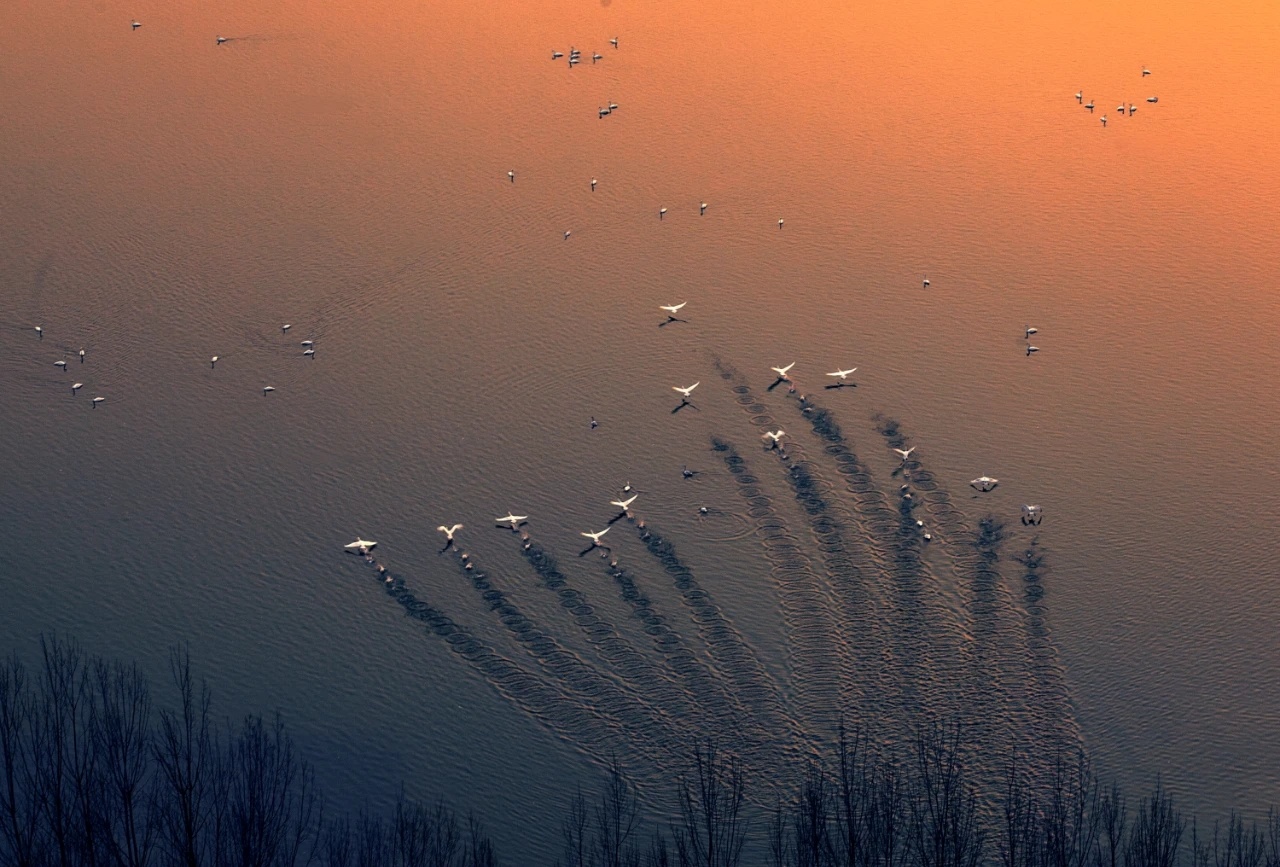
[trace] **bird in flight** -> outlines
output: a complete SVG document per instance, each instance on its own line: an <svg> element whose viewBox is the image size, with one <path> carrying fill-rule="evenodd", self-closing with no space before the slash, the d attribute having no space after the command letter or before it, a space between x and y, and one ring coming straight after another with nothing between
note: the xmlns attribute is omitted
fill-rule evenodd
<svg viewBox="0 0 1280 867"><path fill-rule="evenodd" d="M362 539L359 536L355 541L344 546L344 549L351 553L355 553L363 555L368 553L372 548L376 547L377 542Z"/></svg>
<svg viewBox="0 0 1280 867"><path fill-rule="evenodd" d="M528 516L522 516L509 513L507 516L495 518L495 523L502 524L510 524L512 531L517 530L519 526L527 520Z"/></svg>
<svg viewBox="0 0 1280 867"><path fill-rule="evenodd" d="M629 507L637 498L639 494L634 494L625 500L619 500L611 501L610 504L617 506L625 512L629 512Z"/></svg>
<svg viewBox="0 0 1280 867"><path fill-rule="evenodd" d="M856 371L857 367L845 370L838 370L834 372L827 373L826 375L832 377L836 377L843 381L843 380L847 379L848 375Z"/></svg>
<svg viewBox="0 0 1280 867"><path fill-rule="evenodd" d="M1023 525L1039 525L1042 519L1042 507L1038 505L1023 505L1021 521Z"/></svg>
<svg viewBox="0 0 1280 867"><path fill-rule="evenodd" d="M463 524L457 523L449 527L442 525L436 528L438 531L443 533L446 537L446 547L453 543L455 533L459 530L463 528Z"/></svg>
<svg viewBox="0 0 1280 867"><path fill-rule="evenodd" d="M982 492L988 492L994 489L998 484L998 479L992 478L984 475L978 478L971 480L969 484L976 489Z"/></svg>
<svg viewBox="0 0 1280 867"><path fill-rule="evenodd" d="M579 534L592 540L591 548L600 547L607 547L600 544L600 540L611 528L605 528L607 529L595 533L585 532Z"/></svg>
<svg viewBox="0 0 1280 867"><path fill-rule="evenodd" d="M694 390L700 385L700 381L688 387L672 387L673 389L682 394L686 400Z"/></svg>
<svg viewBox="0 0 1280 867"><path fill-rule="evenodd" d="M771 441L771 447L776 448L778 447L782 438L785 434L784 430L780 429L775 432L765 432L761 439Z"/></svg>
<svg viewBox="0 0 1280 867"><path fill-rule="evenodd" d="M773 367L772 370L778 374L778 380L789 380L788 372L795 366L795 361L783 367Z"/></svg>
<svg viewBox="0 0 1280 867"><path fill-rule="evenodd" d="M914 451L916 447L912 447L904 450L902 449L894 448L894 451L900 455L904 464L907 461L910 455Z"/></svg>

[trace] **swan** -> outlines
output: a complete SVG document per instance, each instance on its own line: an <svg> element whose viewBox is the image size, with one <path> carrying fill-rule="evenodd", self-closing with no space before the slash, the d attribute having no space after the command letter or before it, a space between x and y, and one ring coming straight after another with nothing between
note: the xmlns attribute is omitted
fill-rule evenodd
<svg viewBox="0 0 1280 867"><path fill-rule="evenodd" d="M626 500L620 500L610 501L610 504L617 506L623 510L628 511L630 506L637 498L639 494L634 494Z"/></svg>
<svg viewBox="0 0 1280 867"><path fill-rule="evenodd" d="M700 385L700 381L699 381L688 387L671 387L675 390L683 395L687 399L694 390Z"/></svg>
<svg viewBox="0 0 1280 867"><path fill-rule="evenodd" d="M660 309L668 312L668 313L673 315L685 306L689 302L685 301L675 305L660 305Z"/></svg>
<svg viewBox="0 0 1280 867"><path fill-rule="evenodd" d="M916 447L912 447L906 450L895 448L893 450L901 456L903 464L907 461L911 453L914 452Z"/></svg>
<svg viewBox="0 0 1280 867"><path fill-rule="evenodd" d="M374 541L364 540L358 537L355 541L344 546L344 550L349 552L363 555L367 553L379 543Z"/></svg>
<svg viewBox="0 0 1280 867"><path fill-rule="evenodd" d="M926 276L922 281L922 288L927 289L931 284L929 279Z"/></svg>
<svg viewBox="0 0 1280 867"><path fill-rule="evenodd" d="M74 395L79 389L83 387L83 383L78 382L73 384L72 389Z"/></svg>
<svg viewBox="0 0 1280 867"><path fill-rule="evenodd" d="M592 548L597 547L605 547L600 545L600 540L612 527L607 527L606 529L595 533L589 532L584 532L579 534L592 540Z"/></svg>
<svg viewBox="0 0 1280 867"><path fill-rule="evenodd" d="M66 360L60 360L53 363L64 371L67 369L67 364Z"/></svg>
<svg viewBox="0 0 1280 867"><path fill-rule="evenodd" d="M969 484L976 489L982 492L988 492L994 489L998 484L998 479L992 478L984 475L975 479L971 480Z"/></svg>
<svg viewBox="0 0 1280 867"><path fill-rule="evenodd" d="M276 390L275 387L267 385L263 387L262 391L264 396L273 391Z"/></svg>
<svg viewBox="0 0 1280 867"><path fill-rule="evenodd" d="M105 400L105 398L100 396L92 398L92 404L95 409L98 404Z"/></svg>
<svg viewBox="0 0 1280 867"><path fill-rule="evenodd" d="M594 191L598 182L596 178L592 178L590 182L591 190Z"/></svg>
<svg viewBox="0 0 1280 867"><path fill-rule="evenodd" d="M784 367L773 367L772 370L777 373L780 380L789 380L788 374L789 370L793 368L796 362L792 362Z"/></svg>
<svg viewBox="0 0 1280 867"><path fill-rule="evenodd" d="M708 206L706 202L700 202L700 215L704 214Z"/></svg>
<svg viewBox="0 0 1280 867"><path fill-rule="evenodd" d="M668 210L666 207L660 207L659 214L661 220L664 217Z"/></svg>
<svg viewBox="0 0 1280 867"><path fill-rule="evenodd" d="M831 377L837 377L842 380L847 379L848 375L856 371L857 367L845 370L839 370L825 374Z"/></svg>
<svg viewBox="0 0 1280 867"><path fill-rule="evenodd" d="M1042 507L1038 505L1023 505L1021 521L1023 525L1039 525L1042 519Z"/></svg>
<svg viewBox="0 0 1280 867"><path fill-rule="evenodd" d="M218 360L219 360L219 356L215 355L211 357L211 368L215 367Z"/></svg>
<svg viewBox="0 0 1280 867"><path fill-rule="evenodd" d="M516 515L510 513L506 516L494 519L497 524L510 524L513 532L523 523L527 520L528 516Z"/></svg>
<svg viewBox="0 0 1280 867"><path fill-rule="evenodd" d="M464 525L460 523L457 523L449 527L442 525L436 528L438 531L444 533L448 542L454 542L454 535L458 530L462 529Z"/></svg>

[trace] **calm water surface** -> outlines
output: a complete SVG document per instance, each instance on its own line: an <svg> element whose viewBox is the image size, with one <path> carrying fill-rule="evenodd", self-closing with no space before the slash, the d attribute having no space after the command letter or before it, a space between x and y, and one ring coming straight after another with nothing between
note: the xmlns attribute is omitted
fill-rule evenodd
<svg viewBox="0 0 1280 867"><path fill-rule="evenodd" d="M760 737L796 731L821 742L841 701L862 721L998 709L976 746L1080 741L1105 773L1143 787L1159 772L1192 810L1268 806L1280 781L1277 482L1280 172L1280 11L1272 4L996 4L979 12L951 4L549 2L136 3L20 0L0 5L0 517L0 636L27 652L43 631L74 633L95 651L139 659L159 678L169 646L188 641L228 715L280 709L344 808L440 793L498 826L503 849L553 857L557 810L576 785L595 785L604 751L649 731L626 760L638 779L663 771L660 755L744 716ZM769 367L794 362L797 387L831 409L891 512L902 479L872 416L895 417L920 458L933 543L911 583L840 583L900 542L854 494L784 387L767 393ZM620 563L706 670L730 685L711 703L696 679L673 676L600 559L574 556L626 482L642 490L636 513L672 543L738 637L705 633L627 520L610 531ZM608 721L523 649L440 544L435 525L458 521L468 550L510 602L625 699ZM556 685L542 703L513 680L500 682L407 616L361 560L339 550L359 532L406 586L533 677ZM778 458L758 450L760 430L775 423L794 434L789 460L817 478L846 523L841 539L818 534ZM488 519L510 509L533 516L528 530L595 611L574 614ZM975 579L941 489L970 526L990 512L1010 525L995 585ZM1038 535L1044 599L1029 599L1014 556ZM590 617L608 620L639 654L621 659L591 640ZM711 436L734 444L757 482L736 483ZM823 372L857 365L856 388L825 392ZM660 329L658 305L688 300L687 321ZM696 407L673 415L674 386L697 382ZM1045 506L1038 532L1016 522L1023 502ZM985 473L1002 484L979 501L965 482ZM1022 334L1031 323L1041 352L1028 358ZM581 48L578 68L550 56Z"/></svg>

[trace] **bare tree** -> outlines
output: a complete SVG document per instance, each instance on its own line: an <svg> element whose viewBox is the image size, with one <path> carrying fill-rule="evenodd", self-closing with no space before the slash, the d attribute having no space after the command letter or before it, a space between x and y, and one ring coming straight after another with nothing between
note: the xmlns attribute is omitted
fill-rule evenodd
<svg viewBox="0 0 1280 867"><path fill-rule="evenodd" d="M793 834L796 867L824 867L834 862L834 853L830 837L831 809L831 799L826 775L819 764L811 763L801 786L793 819Z"/></svg>
<svg viewBox="0 0 1280 867"><path fill-rule="evenodd" d="M1081 750L1069 758L1061 752L1055 758L1054 772L1042 826L1044 859L1047 867L1085 867L1094 854L1099 835L1100 807L1100 790L1087 758Z"/></svg>
<svg viewBox="0 0 1280 867"><path fill-rule="evenodd" d="M101 758L99 812L103 836L111 864L121 867L146 867L152 857L156 826L156 802L152 786L153 767L152 763L151 698L148 682L137 667L96 660L93 665L93 683L96 695L95 748Z"/></svg>
<svg viewBox="0 0 1280 867"><path fill-rule="evenodd" d="M913 836L912 852L915 863L921 867L975 867L982 860L984 849L984 833L977 821L976 799L965 778L959 752L961 727L936 725L922 729L916 736L917 777L909 799Z"/></svg>
<svg viewBox="0 0 1280 867"><path fill-rule="evenodd" d="M704 746L697 746L694 751L692 777L682 777L679 786L681 821L674 829L677 851L681 867L735 867L739 863L747 829L741 815L745 783L739 760L721 756L713 742Z"/></svg>
<svg viewBox="0 0 1280 867"><path fill-rule="evenodd" d="M37 780L38 774L32 749L33 728L36 712L35 701L22 663L16 655L8 658L0 674L0 771L3 775L0 785L0 851L5 863L21 867L34 867L39 864L40 807Z"/></svg>
<svg viewBox="0 0 1280 867"><path fill-rule="evenodd" d="M170 671L178 696L178 711L160 711L160 731L152 746L158 773L157 790L160 841L169 863L186 867L200 867L211 863L215 850L214 841L219 835L225 814L221 806L223 783L221 757L211 718L211 693L203 680L197 687L191 672L189 651L184 647L170 652Z"/></svg>
<svg viewBox="0 0 1280 867"><path fill-rule="evenodd" d="M564 849L563 867L590 867L590 844L587 830L589 818L585 799L580 788L571 800L568 814L562 822L561 833Z"/></svg>
<svg viewBox="0 0 1280 867"><path fill-rule="evenodd" d="M1100 835L1096 850L1095 864L1099 867L1121 867L1121 861L1123 857L1128 823L1128 810L1126 800L1118 785L1113 782L1111 789L1099 799Z"/></svg>
<svg viewBox="0 0 1280 867"><path fill-rule="evenodd" d="M1019 771L1016 753L1006 769L1006 783L1002 803L1002 821L997 844L1002 867L1038 867L1041 863L1041 832L1037 805Z"/></svg>
<svg viewBox="0 0 1280 867"><path fill-rule="evenodd" d="M1126 867L1175 867L1181 840L1186 828L1186 821L1174 806L1171 798L1158 778L1153 793L1141 802L1133 821L1126 848Z"/></svg>
<svg viewBox="0 0 1280 867"><path fill-rule="evenodd" d="M635 795L622 773L620 766L615 757L610 766L608 780L600 800L595 809L595 831L594 846L600 867L624 867L637 821L638 813L638 803Z"/></svg>

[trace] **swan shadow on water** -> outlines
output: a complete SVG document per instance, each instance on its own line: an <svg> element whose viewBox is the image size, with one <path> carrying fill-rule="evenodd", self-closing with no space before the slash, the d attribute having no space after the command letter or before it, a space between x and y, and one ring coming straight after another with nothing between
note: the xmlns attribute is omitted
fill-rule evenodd
<svg viewBox="0 0 1280 867"><path fill-rule="evenodd" d="M687 323L687 320L673 316L669 316L665 321L658 323L658 327L661 328L673 323L679 322L682 323Z"/></svg>
<svg viewBox="0 0 1280 867"><path fill-rule="evenodd" d="M684 399L680 404L675 407L671 412L673 415L679 412L686 407L691 407L695 410L700 412L700 409L690 401Z"/></svg>
<svg viewBox="0 0 1280 867"><path fill-rule="evenodd" d="M857 388L857 383L840 382L824 386L825 390L841 389L846 388Z"/></svg>

